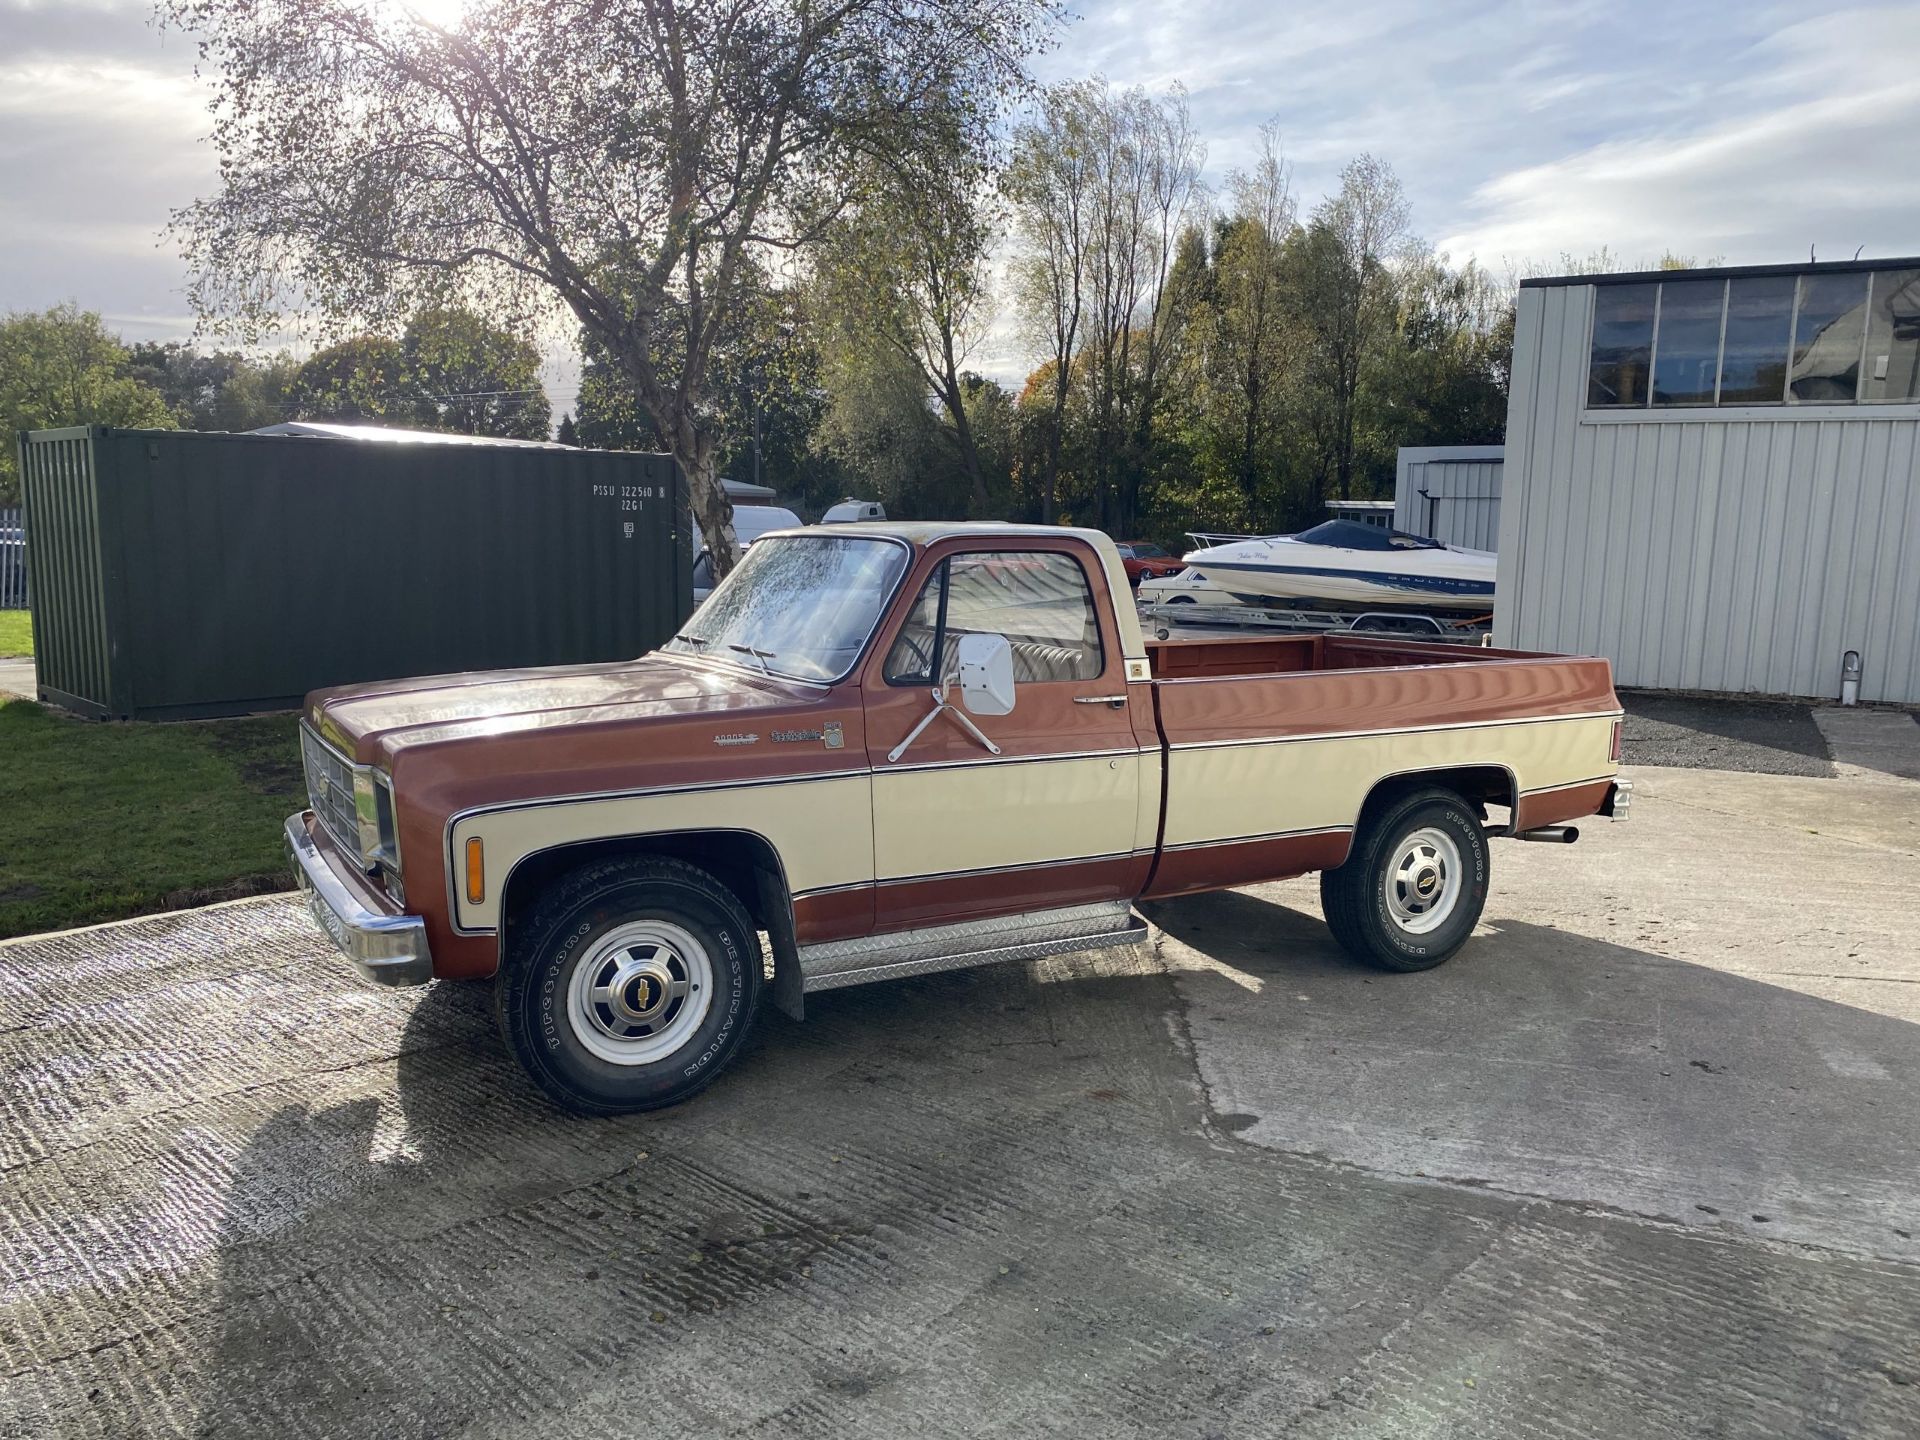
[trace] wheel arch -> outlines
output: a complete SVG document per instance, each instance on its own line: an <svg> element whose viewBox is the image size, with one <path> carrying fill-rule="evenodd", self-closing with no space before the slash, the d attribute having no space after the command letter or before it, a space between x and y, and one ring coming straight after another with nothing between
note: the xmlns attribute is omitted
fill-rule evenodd
<svg viewBox="0 0 1920 1440"><path fill-rule="evenodd" d="M507 951L538 893L560 876L583 865L627 857L661 856L680 860L703 869L733 893L757 927L768 934L775 960L773 1002L796 1019L800 1019L800 974L790 886L778 847L757 831L728 827L701 828L600 837L568 842L530 852L515 861L502 884L497 964L503 964Z"/></svg>
<svg viewBox="0 0 1920 1440"><path fill-rule="evenodd" d="M1357 836L1371 817L1403 796L1424 788L1444 788L1480 805L1485 820L1484 806L1491 804L1505 806L1509 812L1508 822L1493 833L1511 834L1520 796L1518 778L1509 766L1493 763L1480 763L1394 772L1377 780L1365 796L1355 820L1354 831Z"/></svg>

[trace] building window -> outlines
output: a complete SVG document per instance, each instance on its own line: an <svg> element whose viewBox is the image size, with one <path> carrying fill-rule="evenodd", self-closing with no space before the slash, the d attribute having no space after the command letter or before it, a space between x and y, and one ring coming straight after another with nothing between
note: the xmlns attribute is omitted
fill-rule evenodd
<svg viewBox="0 0 1920 1440"><path fill-rule="evenodd" d="M1714 402L1726 290L1725 280L1699 280L1662 283L1658 313L1652 397L1653 405L1710 405Z"/></svg>
<svg viewBox="0 0 1920 1440"><path fill-rule="evenodd" d="M1587 401L1589 408L1630 409L1740 405L1920 402L1920 268L1676 280L1596 286Z"/></svg>
<svg viewBox="0 0 1920 1440"><path fill-rule="evenodd" d="M1877 272L1873 275L1868 317L1861 400L1871 402L1920 400L1920 270Z"/></svg>
<svg viewBox="0 0 1920 1440"><path fill-rule="evenodd" d="M1785 379L1797 281L1791 276L1735 278L1729 284L1725 332L1719 379L1718 399L1721 404L1782 403L1785 392Z"/></svg>
<svg viewBox="0 0 1920 1440"><path fill-rule="evenodd" d="M1596 407L1645 407L1647 400L1658 284L1600 286L1596 291L1594 324L1589 377L1589 405Z"/></svg>
<svg viewBox="0 0 1920 1440"><path fill-rule="evenodd" d="M1801 277L1789 378L1789 399L1803 402L1847 403L1856 400L1869 275L1855 273L1835 275L1805 275Z"/></svg>

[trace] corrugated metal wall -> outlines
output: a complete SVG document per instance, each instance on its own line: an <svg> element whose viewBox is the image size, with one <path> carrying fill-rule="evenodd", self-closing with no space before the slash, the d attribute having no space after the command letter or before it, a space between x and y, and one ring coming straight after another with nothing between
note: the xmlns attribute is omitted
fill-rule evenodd
<svg viewBox="0 0 1920 1440"><path fill-rule="evenodd" d="M1496 645L1608 656L1620 685L1836 698L1844 650L1862 652L1862 700L1920 703L1920 420L1913 407L1742 408L1725 411L1584 411L1593 287L1575 284L1521 289L1509 416L1495 629Z"/></svg>
<svg viewBox="0 0 1920 1440"><path fill-rule="evenodd" d="M89 715L162 719L289 707L312 688L421 674L637 657L668 638L692 605L685 489L670 457L628 453L96 429L30 435L20 446L43 695Z"/></svg>
<svg viewBox="0 0 1920 1440"><path fill-rule="evenodd" d="M1398 451L1393 528L1435 539L1452 546L1488 551L1497 549L1504 451L1503 446L1407 447Z"/></svg>
<svg viewBox="0 0 1920 1440"><path fill-rule="evenodd" d="M102 519L96 501L90 433L86 428L69 428L20 437L18 454L27 545L27 567L32 578L37 685L66 696L100 696L102 707L109 705L114 692L107 619L106 574L103 564Z"/></svg>

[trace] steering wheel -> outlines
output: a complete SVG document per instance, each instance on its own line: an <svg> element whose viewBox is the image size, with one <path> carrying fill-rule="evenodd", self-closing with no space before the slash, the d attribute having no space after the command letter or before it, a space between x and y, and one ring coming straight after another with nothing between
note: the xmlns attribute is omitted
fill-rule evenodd
<svg viewBox="0 0 1920 1440"><path fill-rule="evenodd" d="M917 673L932 679L933 663L931 654L908 629L903 629L898 637L901 644L908 648L917 663Z"/></svg>

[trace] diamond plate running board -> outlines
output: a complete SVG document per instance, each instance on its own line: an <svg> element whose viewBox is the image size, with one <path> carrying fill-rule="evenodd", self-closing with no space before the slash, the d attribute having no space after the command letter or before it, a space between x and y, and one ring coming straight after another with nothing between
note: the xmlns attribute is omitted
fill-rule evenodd
<svg viewBox="0 0 1920 1440"><path fill-rule="evenodd" d="M800 952L805 994L962 968L1142 943L1148 936L1148 927L1134 916L1125 901L918 930L805 947Z"/></svg>

